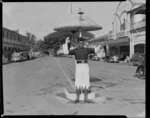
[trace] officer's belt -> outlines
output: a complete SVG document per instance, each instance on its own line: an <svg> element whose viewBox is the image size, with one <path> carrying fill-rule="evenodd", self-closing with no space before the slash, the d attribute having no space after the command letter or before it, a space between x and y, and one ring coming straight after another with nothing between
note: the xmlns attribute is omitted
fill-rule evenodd
<svg viewBox="0 0 150 118"><path fill-rule="evenodd" d="M88 61L86 60L77 60L77 63L88 63Z"/></svg>

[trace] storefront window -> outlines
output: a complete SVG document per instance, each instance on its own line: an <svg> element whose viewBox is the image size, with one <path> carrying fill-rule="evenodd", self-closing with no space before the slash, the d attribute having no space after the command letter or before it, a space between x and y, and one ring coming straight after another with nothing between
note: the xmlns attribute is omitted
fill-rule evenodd
<svg viewBox="0 0 150 118"><path fill-rule="evenodd" d="M14 36L14 40L17 40L16 37L15 33Z"/></svg>
<svg viewBox="0 0 150 118"><path fill-rule="evenodd" d="M10 37L11 41L13 38L13 34L14 33L10 32Z"/></svg>
<svg viewBox="0 0 150 118"><path fill-rule="evenodd" d="M14 39L13 34L11 31L10 36L12 40Z"/></svg>
<svg viewBox="0 0 150 118"><path fill-rule="evenodd" d="M9 30L8 32L8 38L11 39L12 39L12 34Z"/></svg>
<svg viewBox="0 0 150 118"><path fill-rule="evenodd" d="M129 46L121 46L120 49L120 54L124 55L125 57L128 56L129 56Z"/></svg>
<svg viewBox="0 0 150 118"><path fill-rule="evenodd" d="M135 53L144 53L145 52L144 49L144 44L138 44L134 46Z"/></svg>

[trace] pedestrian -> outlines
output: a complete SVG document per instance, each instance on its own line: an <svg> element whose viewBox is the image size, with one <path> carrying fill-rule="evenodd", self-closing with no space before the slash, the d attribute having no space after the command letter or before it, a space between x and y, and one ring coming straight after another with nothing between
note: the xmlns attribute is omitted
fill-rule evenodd
<svg viewBox="0 0 150 118"><path fill-rule="evenodd" d="M78 38L78 46L74 49L70 50L68 47L68 45L70 42L68 37L66 40L66 42L63 46L64 55L65 54L74 55L75 59L76 68L75 71L75 80L76 96L76 101L75 99L74 103L78 103L79 101L80 94L83 93L84 95L84 102L92 102L92 101L88 99L88 94L90 91L90 85L89 70L88 59L88 55L96 52L96 54L99 50L99 45L98 47L94 49L95 48L90 48L84 47L85 43L84 41L87 39L82 38Z"/></svg>

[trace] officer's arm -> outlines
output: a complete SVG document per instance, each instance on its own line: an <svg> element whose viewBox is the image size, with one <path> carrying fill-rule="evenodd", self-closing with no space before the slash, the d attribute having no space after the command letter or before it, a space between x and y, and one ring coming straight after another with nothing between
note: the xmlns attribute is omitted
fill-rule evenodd
<svg viewBox="0 0 150 118"><path fill-rule="evenodd" d="M69 39L69 37L67 37L65 43L64 45L63 43L63 50L64 54L69 54L69 47L68 49L69 45L68 47Z"/></svg>
<svg viewBox="0 0 150 118"><path fill-rule="evenodd" d="M68 45L69 44L64 44L63 46L63 50L64 54L69 54Z"/></svg>
<svg viewBox="0 0 150 118"><path fill-rule="evenodd" d="M100 46L98 46L94 48L95 53L98 54L100 50Z"/></svg>
<svg viewBox="0 0 150 118"><path fill-rule="evenodd" d="M70 50L70 45L68 48L68 44L64 44L63 46L63 50L64 54L72 55L76 54L75 53L74 49Z"/></svg>

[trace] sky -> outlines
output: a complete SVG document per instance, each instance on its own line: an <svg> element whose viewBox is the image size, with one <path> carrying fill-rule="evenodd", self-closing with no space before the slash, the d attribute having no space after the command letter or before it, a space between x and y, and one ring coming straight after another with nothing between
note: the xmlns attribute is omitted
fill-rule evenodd
<svg viewBox="0 0 150 118"><path fill-rule="evenodd" d="M43 39L43 37L50 33L55 31L53 29L63 22L66 18L68 18L71 13L71 2L18 2L10 3L12 2L8 3L3 3L3 27L7 28L11 30L15 30L19 29L19 33L25 35L26 31L33 33L37 38L38 39ZM76 15L80 8L84 11L85 15L92 19L96 23L101 26L102 26L102 30L95 31L91 32L96 35L94 36L97 37L106 34L111 30L112 30L112 21L117 8L119 2L72 2L72 13Z"/></svg>

